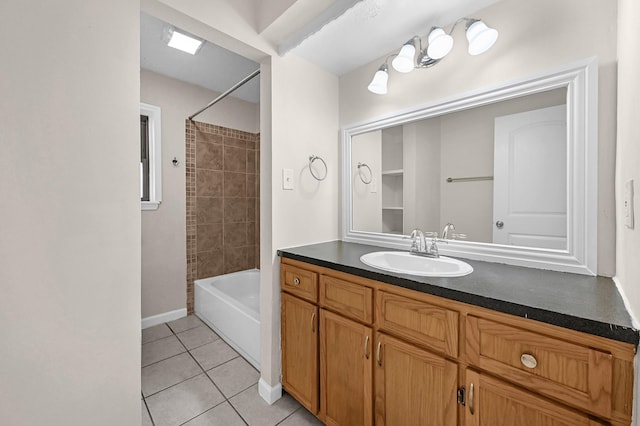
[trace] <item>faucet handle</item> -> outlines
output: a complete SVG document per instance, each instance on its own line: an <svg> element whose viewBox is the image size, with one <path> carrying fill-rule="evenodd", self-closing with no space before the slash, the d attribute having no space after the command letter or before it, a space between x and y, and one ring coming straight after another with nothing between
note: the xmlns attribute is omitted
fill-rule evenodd
<svg viewBox="0 0 640 426"><path fill-rule="evenodd" d="M452 239L467 239L467 234L461 233L453 233L452 235Z"/></svg>
<svg viewBox="0 0 640 426"><path fill-rule="evenodd" d="M411 239L412 241L410 249L410 252L417 252L421 251L423 239L424 239L424 235L422 231L420 229L416 228L411 232L410 236L403 236L403 239Z"/></svg>
<svg viewBox="0 0 640 426"><path fill-rule="evenodd" d="M432 231L427 231L429 232L424 232L424 236L427 237L439 238L438 237L438 232Z"/></svg>

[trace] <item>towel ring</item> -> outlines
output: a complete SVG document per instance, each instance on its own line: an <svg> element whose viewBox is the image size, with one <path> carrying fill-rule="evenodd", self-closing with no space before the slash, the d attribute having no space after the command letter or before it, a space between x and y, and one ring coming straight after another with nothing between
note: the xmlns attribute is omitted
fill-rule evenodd
<svg viewBox="0 0 640 426"><path fill-rule="evenodd" d="M357 169L358 167L358 174L360 178L363 183L369 185L372 181L372 172L370 167L365 163L358 162ZM368 180L364 180L361 170L362 167L366 167L369 171L370 176Z"/></svg>
<svg viewBox="0 0 640 426"><path fill-rule="evenodd" d="M320 157L315 155L311 155L309 158L309 169L311 174L315 179L319 181L323 181L327 176L328 169L327 166L326 162ZM317 176L314 172L313 165L313 164L316 160L320 160L324 166L325 170L324 176L322 177Z"/></svg>

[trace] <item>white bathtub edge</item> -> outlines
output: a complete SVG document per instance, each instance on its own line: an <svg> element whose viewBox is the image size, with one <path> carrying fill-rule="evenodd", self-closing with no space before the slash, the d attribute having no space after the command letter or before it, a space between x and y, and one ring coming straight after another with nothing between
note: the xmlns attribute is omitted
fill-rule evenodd
<svg viewBox="0 0 640 426"><path fill-rule="evenodd" d="M180 309L159 314L147 317L141 319L141 328L144 329L160 324L182 318L187 316L187 308L182 308L184 309Z"/></svg>
<svg viewBox="0 0 640 426"><path fill-rule="evenodd" d="M236 341L226 334L218 327L215 326L212 322L208 320L206 316L199 313L200 312L195 312L195 315L199 318L221 338L238 353L257 370L260 371L260 362L249 354L244 348L236 343Z"/></svg>
<svg viewBox="0 0 640 426"><path fill-rule="evenodd" d="M282 387L281 383L277 383L275 386L271 386L261 377L258 384L258 391L260 396L270 405L274 403L282 397Z"/></svg>

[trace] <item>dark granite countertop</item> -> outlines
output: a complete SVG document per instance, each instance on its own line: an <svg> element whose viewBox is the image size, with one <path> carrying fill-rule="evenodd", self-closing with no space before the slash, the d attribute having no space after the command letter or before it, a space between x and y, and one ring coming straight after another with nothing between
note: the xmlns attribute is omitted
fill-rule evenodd
<svg viewBox="0 0 640 426"><path fill-rule="evenodd" d="M278 250L280 256L297 260L347 273L450 299L603 337L638 345L640 332L633 328L630 316L612 279L498 264L463 259L474 268L474 273L463 277L449 278L424 277L388 272L369 267L360 261L360 256L366 253L390 249L368 245L338 241L327 242Z"/></svg>

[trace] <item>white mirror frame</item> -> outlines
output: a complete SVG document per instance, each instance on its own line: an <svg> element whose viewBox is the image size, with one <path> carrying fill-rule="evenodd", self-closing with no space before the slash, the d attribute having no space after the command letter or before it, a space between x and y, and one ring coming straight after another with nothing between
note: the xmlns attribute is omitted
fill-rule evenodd
<svg viewBox="0 0 640 426"><path fill-rule="evenodd" d="M562 87L567 87L567 250L556 250L453 240L449 240L449 244L439 246L441 254L477 260L590 275L597 275L597 189L598 147L597 135L598 103L598 67L596 58L590 58L553 71L540 74L467 93L442 101L435 102L341 128L342 156L342 174L341 178L342 194L342 239L346 241L408 250L411 242L399 235L358 231L353 229L351 150L352 137L364 133L441 115Z"/></svg>

